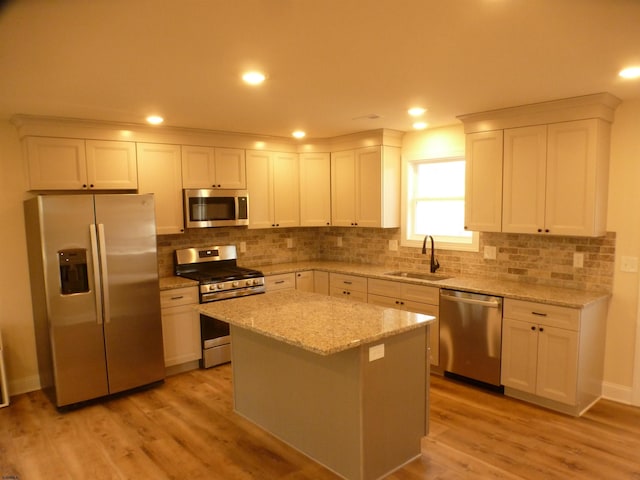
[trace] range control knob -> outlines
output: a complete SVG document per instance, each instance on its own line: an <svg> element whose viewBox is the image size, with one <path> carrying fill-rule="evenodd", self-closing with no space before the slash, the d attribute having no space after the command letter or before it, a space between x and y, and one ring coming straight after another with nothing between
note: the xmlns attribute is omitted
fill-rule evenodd
<svg viewBox="0 0 640 480"><path fill-rule="evenodd" d="M237 281L233 281L232 284L233 287L237 287L239 286L239 282Z"/></svg>
<svg viewBox="0 0 640 480"><path fill-rule="evenodd" d="M220 290L224 288L224 284L222 282L221 284L217 284L216 287L216 288Z"/></svg>
<svg viewBox="0 0 640 480"><path fill-rule="evenodd" d="M253 285L254 281L251 279L247 279L246 281L246 285L249 286Z"/></svg>

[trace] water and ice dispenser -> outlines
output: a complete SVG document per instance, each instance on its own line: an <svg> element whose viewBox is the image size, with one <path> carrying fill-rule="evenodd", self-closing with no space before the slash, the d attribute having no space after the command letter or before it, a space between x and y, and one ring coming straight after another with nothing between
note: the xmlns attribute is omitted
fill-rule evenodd
<svg viewBox="0 0 640 480"><path fill-rule="evenodd" d="M87 249L67 249L58 252L60 277L61 294L64 295L89 292L89 286L87 262Z"/></svg>

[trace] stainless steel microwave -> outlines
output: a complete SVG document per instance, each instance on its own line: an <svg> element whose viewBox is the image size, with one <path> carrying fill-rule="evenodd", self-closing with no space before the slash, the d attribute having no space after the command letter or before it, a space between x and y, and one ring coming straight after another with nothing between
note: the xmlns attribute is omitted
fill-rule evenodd
<svg viewBox="0 0 640 480"><path fill-rule="evenodd" d="M248 192L244 190L202 189L184 189L185 228L201 228L231 226L241 226L248 225Z"/></svg>

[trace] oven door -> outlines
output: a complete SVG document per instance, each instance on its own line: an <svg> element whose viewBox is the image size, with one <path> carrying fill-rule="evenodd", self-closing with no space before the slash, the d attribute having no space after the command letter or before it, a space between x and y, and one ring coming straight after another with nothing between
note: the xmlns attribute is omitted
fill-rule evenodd
<svg viewBox="0 0 640 480"><path fill-rule="evenodd" d="M201 363L201 368L208 368L231 361L231 345L229 324L220 320L201 314L200 318L202 345L203 351Z"/></svg>

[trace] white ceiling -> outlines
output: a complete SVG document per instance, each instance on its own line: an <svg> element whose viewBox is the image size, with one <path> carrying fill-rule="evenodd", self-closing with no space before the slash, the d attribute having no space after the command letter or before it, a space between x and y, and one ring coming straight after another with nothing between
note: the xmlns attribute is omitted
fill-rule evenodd
<svg viewBox="0 0 640 480"><path fill-rule="evenodd" d="M0 119L25 114L142 123L149 112L164 115L165 125L284 136L301 127L313 139L378 128L411 130L407 108L418 104L429 109L424 118L433 126L456 123L456 115L606 91L623 99L640 98L640 80L624 81L616 76L621 67L640 64L640 0L13 0L0 7ZM249 88L240 82L240 73L247 68L263 69L269 76L264 86Z"/></svg>

